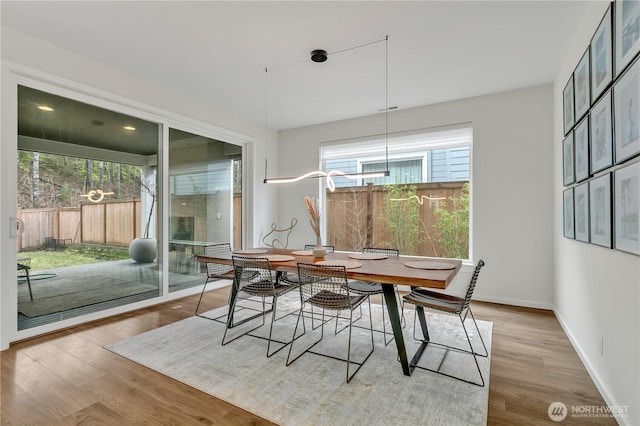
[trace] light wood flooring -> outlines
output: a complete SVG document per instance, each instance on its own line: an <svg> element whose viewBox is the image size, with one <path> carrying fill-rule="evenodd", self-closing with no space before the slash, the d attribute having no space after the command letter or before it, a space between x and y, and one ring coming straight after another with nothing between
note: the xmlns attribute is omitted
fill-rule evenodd
<svg viewBox="0 0 640 426"><path fill-rule="evenodd" d="M137 424L166 425L266 425L270 422L114 354L102 347L120 340L192 316L199 297L189 297L17 343L1 353L0 425L127 425ZM604 402L552 312L487 303L473 302L472 307L477 319L493 321L493 342L489 391L488 425L563 425L617 424L613 418L567 418L561 423L552 422L547 415L549 404L556 401L563 402L567 407L585 405L604 406ZM226 304L228 289L207 292L202 305L209 309ZM432 374L421 370L414 374Z"/></svg>

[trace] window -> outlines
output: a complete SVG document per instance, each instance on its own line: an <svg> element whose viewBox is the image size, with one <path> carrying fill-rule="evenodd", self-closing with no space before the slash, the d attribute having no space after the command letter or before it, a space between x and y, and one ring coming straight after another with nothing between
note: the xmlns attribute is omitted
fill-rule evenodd
<svg viewBox="0 0 640 426"><path fill-rule="evenodd" d="M391 178L395 183L415 183L422 182L423 164L424 160L422 158L418 159L409 159L390 161L387 166L387 162L378 162L362 163L362 172L373 172L384 171L389 169ZM375 178L373 179L366 179L363 183L371 183L380 185L384 183L384 178Z"/></svg>
<svg viewBox="0 0 640 426"><path fill-rule="evenodd" d="M471 160L472 128L465 127L432 132L413 132L390 136L386 139L365 139L339 144L327 144L321 147L321 157L325 171L339 170L346 173L371 172L389 170L390 176L381 178L353 180L335 177L336 191L324 193L325 240L339 250L357 251L366 246L385 246L399 248L402 254L462 258L469 259L469 189Z"/></svg>

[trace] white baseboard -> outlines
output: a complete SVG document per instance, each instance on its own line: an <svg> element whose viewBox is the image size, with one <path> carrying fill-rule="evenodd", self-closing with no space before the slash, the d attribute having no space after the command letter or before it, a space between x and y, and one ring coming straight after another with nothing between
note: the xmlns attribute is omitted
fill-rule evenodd
<svg viewBox="0 0 640 426"><path fill-rule="evenodd" d="M561 326L582 362L605 402L610 407L619 405L610 397L610 394L602 382L597 372L588 361L581 347L571 332L566 323L554 306L553 311ZM628 417L622 417L617 414L614 414L617 422L622 425L630 425Z"/></svg>
<svg viewBox="0 0 640 426"><path fill-rule="evenodd" d="M474 295L473 300L492 303L517 306L524 307L547 310L553 310L553 305L551 304L539 302L535 302L524 300L517 299L501 298L491 297L480 295Z"/></svg>

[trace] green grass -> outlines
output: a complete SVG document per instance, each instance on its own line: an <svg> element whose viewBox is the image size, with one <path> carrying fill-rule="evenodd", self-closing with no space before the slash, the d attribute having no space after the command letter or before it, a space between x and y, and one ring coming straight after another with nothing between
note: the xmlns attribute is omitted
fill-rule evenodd
<svg viewBox="0 0 640 426"><path fill-rule="evenodd" d="M94 246L88 247L75 247L75 246L62 251L44 251L22 252L17 254L17 258L31 258L30 266L32 271L51 269L86 264L102 262L106 260L127 259L129 257L126 249Z"/></svg>
<svg viewBox="0 0 640 426"><path fill-rule="evenodd" d="M38 251L34 252L24 252L18 253L18 258L28 257L32 259L30 264L32 272L33 271L58 268L76 265L95 263L101 261L92 257L88 257L80 254L71 253L67 253L63 251Z"/></svg>

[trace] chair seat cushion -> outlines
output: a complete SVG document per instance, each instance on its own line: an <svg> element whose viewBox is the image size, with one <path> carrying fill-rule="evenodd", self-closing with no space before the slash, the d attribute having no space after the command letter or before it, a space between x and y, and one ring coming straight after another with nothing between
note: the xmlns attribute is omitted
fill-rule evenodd
<svg viewBox="0 0 640 426"><path fill-rule="evenodd" d="M429 308L454 313L459 313L462 309L464 299L459 297L433 291L422 288L412 289L410 294L404 296L403 299L407 302Z"/></svg>
<svg viewBox="0 0 640 426"><path fill-rule="evenodd" d="M210 273L208 274L208 278L230 279L234 279L234 272L233 268L228 269L230 270L224 271L217 271L214 273Z"/></svg>
<svg viewBox="0 0 640 426"><path fill-rule="evenodd" d="M289 285L275 284L270 281L257 281L243 286L241 290L253 296L279 296L289 292L298 288L298 285Z"/></svg>
<svg viewBox="0 0 640 426"><path fill-rule="evenodd" d="M343 294L339 294L328 290L323 290L310 297L307 301L314 306L326 309L341 310L356 307L366 299L366 296L362 295L356 296L348 296Z"/></svg>
<svg viewBox="0 0 640 426"><path fill-rule="evenodd" d="M350 281L348 285L350 291L360 294L366 295L377 294L381 294L383 291L381 283L374 283L355 280L357 281Z"/></svg>

